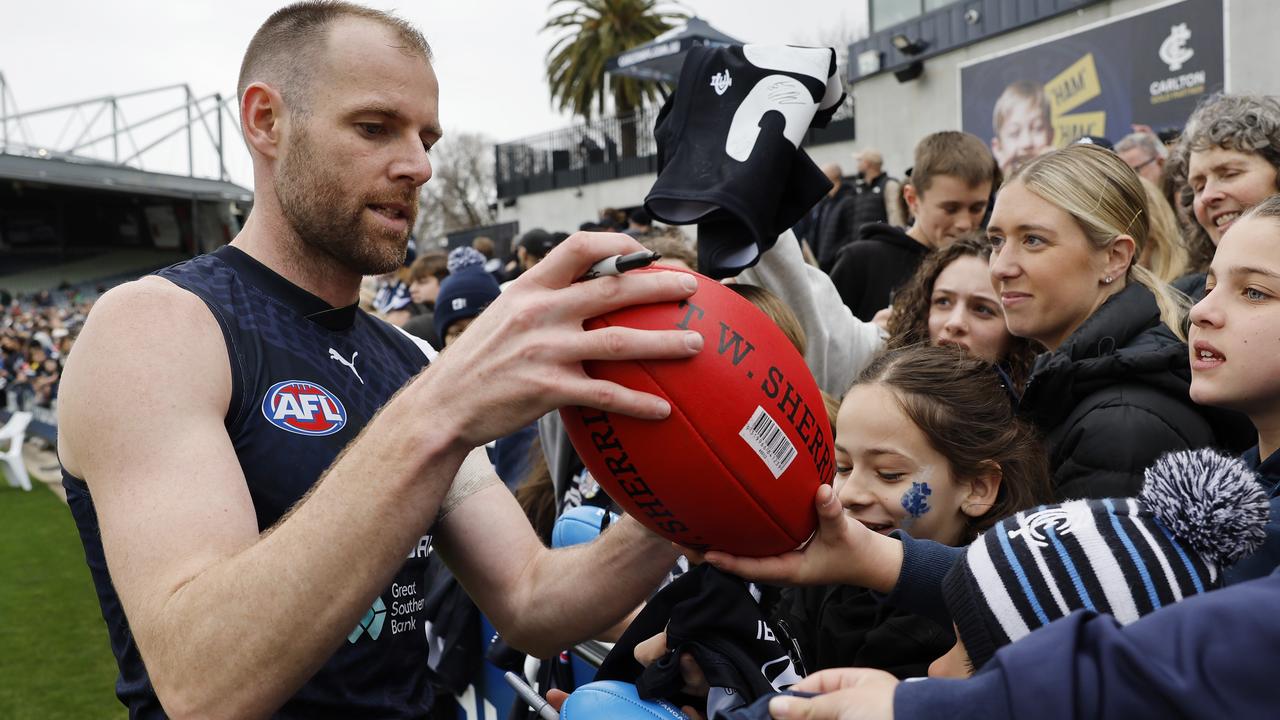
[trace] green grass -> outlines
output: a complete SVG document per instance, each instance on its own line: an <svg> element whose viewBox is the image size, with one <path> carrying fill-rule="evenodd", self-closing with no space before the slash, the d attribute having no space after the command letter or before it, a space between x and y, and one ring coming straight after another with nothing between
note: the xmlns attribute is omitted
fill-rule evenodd
<svg viewBox="0 0 1280 720"><path fill-rule="evenodd" d="M128 715L115 697L113 687L117 671L75 524L66 505L39 481L30 493L0 483L0 719L123 718Z"/></svg>

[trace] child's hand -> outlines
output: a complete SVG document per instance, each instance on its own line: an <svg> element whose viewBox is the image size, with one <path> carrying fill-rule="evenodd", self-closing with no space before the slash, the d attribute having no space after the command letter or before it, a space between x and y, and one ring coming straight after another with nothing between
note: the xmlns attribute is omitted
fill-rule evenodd
<svg viewBox="0 0 1280 720"><path fill-rule="evenodd" d="M792 686L791 690L824 693L812 698L803 698L791 696L779 696L769 702L770 716L776 720L892 720L894 692L899 682L894 676L882 670L851 668L823 670Z"/></svg>
<svg viewBox="0 0 1280 720"><path fill-rule="evenodd" d="M819 487L815 496L819 523L818 531L803 549L768 558L743 558L716 551L706 553L705 561L726 572L752 580L775 584L816 585L837 583L861 586L881 592L890 592L896 584L902 566L902 546L900 542L874 532L844 512L832 487L825 484Z"/></svg>

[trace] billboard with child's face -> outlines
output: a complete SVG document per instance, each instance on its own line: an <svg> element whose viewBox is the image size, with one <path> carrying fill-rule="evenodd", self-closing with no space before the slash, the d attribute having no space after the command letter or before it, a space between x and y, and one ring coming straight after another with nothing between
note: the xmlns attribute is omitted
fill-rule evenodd
<svg viewBox="0 0 1280 720"><path fill-rule="evenodd" d="M1181 127L1198 102L1206 95L1223 89L1224 77L1224 0L1186 0L1106 22L960 66L961 123L964 130L986 140L1006 174L1028 159L1087 135L1104 137L1113 142L1130 133L1134 124L1148 125L1156 131Z"/></svg>

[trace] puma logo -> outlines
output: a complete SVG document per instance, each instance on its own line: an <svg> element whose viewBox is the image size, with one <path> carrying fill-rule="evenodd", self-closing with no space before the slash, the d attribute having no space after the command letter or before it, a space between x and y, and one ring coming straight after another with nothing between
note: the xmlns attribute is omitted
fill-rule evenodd
<svg viewBox="0 0 1280 720"><path fill-rule="evenodd" d="M348 361L334 349L330 347L329 352L330 358L349 368L355 375L362 385L363 380L353 364L358 355L358 351L353 352L352 359Z"/></svg>

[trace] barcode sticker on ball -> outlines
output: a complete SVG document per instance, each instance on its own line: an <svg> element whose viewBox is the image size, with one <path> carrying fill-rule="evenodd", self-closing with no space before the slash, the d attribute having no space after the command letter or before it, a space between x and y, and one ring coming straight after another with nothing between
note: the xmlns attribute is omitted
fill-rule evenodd
<svg viewBox="0 0 1280 720"><path fill-rule="evenodd" d="M779 478L786 470L797 455L796 448L779 425L772 418L763 407L757 406L756 410L739 434L766 464L775 478Z"/></svg>

